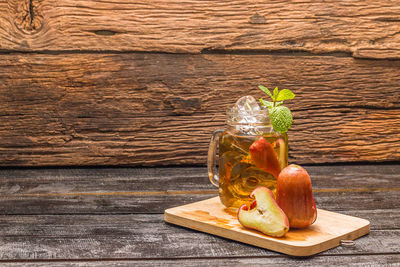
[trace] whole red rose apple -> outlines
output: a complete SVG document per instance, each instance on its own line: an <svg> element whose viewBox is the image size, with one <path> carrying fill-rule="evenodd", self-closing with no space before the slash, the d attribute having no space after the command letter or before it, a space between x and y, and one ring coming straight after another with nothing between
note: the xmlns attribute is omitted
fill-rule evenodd
<svg viewBox="0 0 400 267"><path fill-rule="evenodd" d="M309 175L305 169L301 166L292 164L283 169L280 173L277 180L277 202L280 207L285 213L288 218L290 227L293 228L304 228L314 223L317 217L317 211L312 191L311 181Z"/></svg>

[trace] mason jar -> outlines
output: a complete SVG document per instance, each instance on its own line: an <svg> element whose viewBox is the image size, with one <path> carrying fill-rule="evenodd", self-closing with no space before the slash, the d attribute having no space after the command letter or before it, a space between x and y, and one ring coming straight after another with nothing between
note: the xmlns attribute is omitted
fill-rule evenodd
<svg viewBox="0 0 400 267"><path fill-rule="evenodd" d="M233 109L228 110L226 115L226 125L225 129L216 130L213 134L211 139L208 154L208 173L211 183L219 188L219 196L222 204L229 208L237 209L243 204L251 205L252 200L249 196L254 189L259 186L264 186L268 188L275 194L277 177L281 169L288 165L288 138L287 133L281 134L275 131L271 125L267 108L260 108L262 109L252 112L252 117L244 118Z"/></svg>

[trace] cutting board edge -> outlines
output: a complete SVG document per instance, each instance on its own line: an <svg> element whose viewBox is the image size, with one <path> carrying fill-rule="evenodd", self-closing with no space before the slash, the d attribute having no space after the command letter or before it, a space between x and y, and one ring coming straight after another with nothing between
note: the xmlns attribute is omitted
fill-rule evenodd
<svg viewBox="0 0 400 267"><path fill-rule="evenodd" d="M287 245L289 244L275 242L271 240L259 237L253 236L254 241L246 239L247 233L235 232L235 235L230 235L227 230L216 225L208 225L208 230L207 232L202 229L202 222L187 218L181 217L169 212L169 210L165 210L164 215L164 221L187 228L233 240L243 243L282 253L293 256L302 256L302 257L314 255L321 252L335 247L339 245L341 240L344 238L353 240L364 235L369 232L369 224L361 228L354 231L321 243L308 245ZM360 233L350 236L358 231ZM364 228L363 232L359 231ZM363 233L366 229L368 231Z"/></svg>
<svg viewBox="0 0 400 267"><path fill-rule="evenodd" d="M287 247L285 250L283 246L279 247L280 243L275 243L272 241L256 237L253 239L257 240L255 242L246 240L246 234L244 233L234 232L237 234L234 236L230 235L225 231L220 231L223 229L215 225L208 225L208 230L207 232L202 229L201 226L203 223L198 221L186 218L180 217L174 214L166 212L164 214L164 220L169 223L202 232L207 234L211 234L217 236L240 242L244 244L248 244L267 249L279 252L290 255L297 256L302 256L292 252L293 248ZM270 246L266 246L265 243L271 244ZM283 244L284 246L288 245Z"/></svg>
<svg viewBox="0 0 400 267"><path fill-rule="evenodd" d="M356 218L363 223L361 227L352 231L322 242L314 244L287 244L278 242L274 239L269 240L262 237L252 236L254 240L248 240L248 233L244 232L238 232L236 231L233 233L222 227L215 225L207 224L207 231L204 228L205 223L194 219L188 218L175 214L177 212L183 207L190 206L194 203L190 203L182 206L169 208L164 211L164 220L169 223L177 225L205 233L214 235L248 244L294 256L310 256L335 247L340 245L340 240L353 240L369 233L370 231L370 223L368 220L348 215L340 214L340 215L348 217ZM196 203L203 202L208 202L219 197L215 197L203 200ZM335 212L319 209L317 209L329 213L335 213Z"/></svg>

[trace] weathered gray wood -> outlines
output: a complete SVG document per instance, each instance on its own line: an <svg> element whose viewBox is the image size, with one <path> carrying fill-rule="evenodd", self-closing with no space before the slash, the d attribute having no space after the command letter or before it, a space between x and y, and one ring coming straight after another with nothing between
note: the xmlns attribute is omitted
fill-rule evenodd
<svg viewBox="0 0 400 267"><path fill-rule="evenodd" d="M213 130L224 127L226 108L234 103L240 96L250 94L260 98L263 94L256 86L260 84L293 89L298 96L287 105L293 109L294 125L289 132L290 144L290 160L299 164L312 163L368 161L400 161L400 96L398 88L400 81L400 61L355 60L348 57L285 55L223 55L212 54L202 55L134 54L70 54L66 55L32 54L0 54L0 101L2 105L0 113L0 166L56 165L179 165L190 164L205 165L210 136Z"/></svg>
<svg viewBox="0 0 400 267"><path fill-rule="evenodd" d="M351 216L362 218L369 220L371 224L370 228L374 230L381 230L400 229L400 208L394 208L392 209L388 209L366 210L344 210L338 211L342 214L345 214ZM355 204L356 205L359 203Z"/></svg>
<svg viewBox="0 0 400 267"><path fill-rule="evenodd" d="M59 169L6 169L0 170L0 193L0 214L69 214L94 213L98 214L117 213L161 213L167 208L205 199L217 195L217 190L209 183L205 168L150 168L144 169L122 168L80 168L76 169L68 168ZM399 171L400 165L361 165L359 166L307 166L314 185L314 193L318 207L333 210L368 210L397 208L400 191Z"/></svg>
<svg viewBox="0 0 400 267"><path fill-rule="evenodd" d="M359 57L390 58L399 57L399 30L398 19L400 12L397 3L389 0L379 1L364 0L355 2L339 1L328 3L324 1L303 1L299 2L275 1L243 1L239 0L226 2L216 1L134 1L80 1L68 0L64 1L44 0L1 0L0 8L0 49L19 51L73 50L116 51L152 51L197 53L214 49L237 50L307 51L315 53L340 52L352 53Z"/></svg>
<svg viewBox="0 0 400 267"><path fill-rule="evenodd" d="M342 213L367 219L371 221L371 232L368 236L358 239L354 247L340 247L332 249L308 260L296 260L285 257L280 254L165 223L162 214L115 214L119 213L162 213L164 209L212 196L206 194L207 190L214 192L208 183L204 168L164 168L132 169L128 168L30 169L0 169L0 176L5 178L0 180L2 195L0 199L1 214L65 214L63 215L0 215L0 260L63 260L60 264L67 264L69 259L76 259L81 266L85 260L94 259L101 263L105 260L127 260L127 264L162 264L166 262L190 265L185 259L199 265L226 257L228 263L241 263L240 258L258 264L263 258L266 263L279 262L291 266L297 262L306 264L333 263L333 257L340 257L343 264L356 260L361 263L371 262L371 255L381 262L393 262L400 253L398 242L400 231L400 212L398 205L400 191L395 188L389 188L391 184L397 185L399 178L396 174L400 165L361 165L357 166L306 166L317 186L315 194L318 207L337 209ZM349 185L349 179L354 178L354 183ZM163 178L166 182L160 185Z"/></svg>
<svg viewBox="0 0 400 267"><path fill-rule="evenodd" d="M21 196L17 195L4 197L0 197L0 213L3 214L100 214L121 214L144 213L162 213L165 209L202 200L216 196L217 193L188 192L183 194L166 193L152 195L129 193L122 193L106 194L102 193L90 194L73 194L39 195ZM339 211L346 210L350 211L384 209L388 209L397 207L399 202L400 191L366 192L339 192L316 192L314 195L317 207L333 211Z"/></svg>
<svg viewBox="0 0 400 267"><path fill-rule="evenodd" d="M0 191L3 196L18 193L24 194L49 193L108 192L131 192L135 191L140 192L147 191L151 192L158 191L164 192L171 191L186 191L211 190L216 189L209 181L207 175L207 169L203 167L151 168L68 168L30 168L18 169L12 168L0 169ZM396 180L392 178L389 170L385 176L390 181L395 184ZM400 166L392 165L395 171L400 170ZM373 172L374 168L367 168ZM328 171L324 174L329 174L329 169Z"/></svg>
<svg viewBox="0 0 400 267"><path fill-rule="evenodd" d="M34 262L3 263L2 266L9 267L16 266L31 267L52 266L56 267L67 266L96 266L108 266L112 267L129 266L243 266L275 266L275 265L292 267L305 266L357 266L361 267L368 266L389 266L393 267L400 266L400 254L390 254L388 255L354 255L332 256L322 255L311 257L302 258L279 256L267 257L269 256L259 257L228 258L220 259L216 258L208 259L176 259L172 260L168 259L136 260L121 260L115 261L108 260L94 261L68 261Z"/></svg>
<svg viewBox="0 0 400 267"><path fill-rule="evenodd" d="M375 165L371 164L365 164L361 165L353 164L351 165L321 166L304 166L308 172L311 178L313 188L318 189L331 189L354 188L400 188L400 164L379 164Z"/></svg>
<svg viewBox="0 0 400 267"><path fill-rule="evenodd" d="M216 189L208 180L207 167L180 167L128 168L124 167L112 168L103 167L99 168L74 168L64 167L62 168L6 168L0 169L0 193L4 196L17 193L23 194L46 193L112 192L149 191L186 191L211 190ZM340 189L372 189L376 188L387 189L400 188L400 164L363 164L361 165L330 165L304 166L310 175L314 189Z"/></svg>
<svg viewBox="0 0 400 267"><path fill-rule="evenodd" d="M0 204L0 214L75 214L90 213L94 214L123 213L161 213L167 208L197 201L217 195L217 190L208 182L206 168L149 168L145 169L123 168L77 168L63 168L59 169L0 169ZM314 187L314 193L318 207L330 210L347 211L386 209L397 208L400 191L400 183L399 179L400 165L361 165L357 166L305 166L311 176Z"/></svg>
<svg viewBox="0 0 400 267"><path fill-rule="evenodd" d="M162 215L143 215L83 215L57 216L0 216L0 236L2 241L0 245L0 256L1 260L14 259L102 259L125 258L133 259L198 258L277 256L281 254L225 239L164 223ZM398 241L400 230L397 225L397 229L377 230L372 230L370 234L357 240L355 247L338 247L321 253L321 255L358 255L400 253Z"/></svg>

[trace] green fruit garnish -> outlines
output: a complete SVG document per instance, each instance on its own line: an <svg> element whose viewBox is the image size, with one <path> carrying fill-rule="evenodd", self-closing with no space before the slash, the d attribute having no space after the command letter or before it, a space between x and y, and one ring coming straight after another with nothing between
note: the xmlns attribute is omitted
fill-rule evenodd
<svg viewBox="0 0 400 267"><path fill-rule="evenodd" d="M275 87L272 94L269 89L261 85L257 86L269 96L272 98L272 101L268 101L261 99L259 100L262 105L268 107L272 126L273 126L274 130L280 133L284 133L288 131L292 124L293 118L290 109L282 105L283 101L292 99L296 96L292 91L288 89L284 89L279 92L278 87Z"/></svg>
<svg viewBox="0 0 400 267"><path fill-rule="evenodd" d="M292 124L292 120L293 122L291 111L287 107L280 105L282 106L275 107L270 110L270 117L271 123L275 131L280 132L278 133L283 133L287 132L290 128Z"/></svg>

